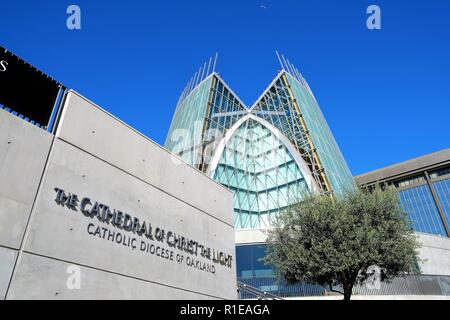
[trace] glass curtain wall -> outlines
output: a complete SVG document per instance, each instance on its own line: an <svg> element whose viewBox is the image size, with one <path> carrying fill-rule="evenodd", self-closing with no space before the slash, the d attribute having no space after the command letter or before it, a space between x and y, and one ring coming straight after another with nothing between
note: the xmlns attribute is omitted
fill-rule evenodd
<svg viewBox="0 0 450 320"><path fill-rule="evenodd" d="M234 203L235 225L237 229L269 228L275 215L281 212L310 192L303 175L294 159L302 159L320 192L334 192L339 194L353 187L353 178L343 158L327 124L308 86L290 75L287 71L282 70L251 110L247 108L225 83L217 73L212 74L204 80L179 102L165 144L166 148L182 158L186 162L196 167L234 192ZM249 114L262 120L247 119L237 129L233 127L238 121ZM217 148L223 142L227 133L233 134L224 148ZM272 131L283 134L282 140L289 144L289 149ZM216 167L210 168L212 159L220 159ZM266 125L277 128L271 131ZM295 150L295 156L289 150ZM233 128L234 132L228 132Z"/></svg>
<svg viewBox="0 0 450 320"><path fill-rule="evenodd" d="M227 143L214 173L213 178L234 192L235 229L270 228L274 216L284 210L290 205L300 200L302 196L310 192L306 183L304 177L292 155L281 141L267 128L259 122L248 118L235 132Z"/></svg>

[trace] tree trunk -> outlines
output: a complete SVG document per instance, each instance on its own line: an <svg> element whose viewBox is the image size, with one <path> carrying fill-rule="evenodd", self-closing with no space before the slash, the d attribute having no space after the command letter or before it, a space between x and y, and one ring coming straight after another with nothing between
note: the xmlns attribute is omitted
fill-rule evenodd
<svg viewBox="0 0 450 320"><path fill-rule="evenodd" d="M352 286L348 285L345 285L343 286L344 290L344 301L349 301L351 300L352 290Z"/></svg>
<svg viewBox="0 0 450 320"><path fill-rule="evenodd" d="M351 274L347 274L343 277L344 279L343 284L342 282L344 293L344 301L350 301L351 299L353 289L358 273L359 272L355 272Z"/></svg>

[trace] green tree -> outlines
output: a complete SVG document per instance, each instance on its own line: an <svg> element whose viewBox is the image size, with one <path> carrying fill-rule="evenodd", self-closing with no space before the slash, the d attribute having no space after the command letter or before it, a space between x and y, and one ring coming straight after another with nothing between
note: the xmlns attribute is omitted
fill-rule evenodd
<svg viewBox="0 0 450 320"><path fill-rule="evenodd" d="M374 272L367 271L369 267L379 266L381 282L403 274L412 273L418 260L417 251L419 244L405 213L400 209L398 194L394 187L385 190L377 189L371 192L364 190L353 191L341 197L321 196L309 196L286 212L279 216L274 228L268 232L268 247L267 256L263 259L266 264L272 265L289 284L301 281L320 284L330 288L333 292L333 287L339 285L343 287L344 300L350 300L354 285L365 283Z"/></svg>

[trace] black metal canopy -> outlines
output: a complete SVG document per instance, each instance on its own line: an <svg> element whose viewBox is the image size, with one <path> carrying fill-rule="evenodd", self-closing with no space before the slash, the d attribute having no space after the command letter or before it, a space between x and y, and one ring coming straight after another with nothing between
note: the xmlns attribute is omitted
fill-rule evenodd
<svg viewBox="0 0 450 320"><path fill-rule="evenodd" d="M59 91L63 86L58 82L6 49L0 46L0 103L4 108L8 108L16 112L26 118L42 126L48 126L55 103L57 99Z"/></svg>

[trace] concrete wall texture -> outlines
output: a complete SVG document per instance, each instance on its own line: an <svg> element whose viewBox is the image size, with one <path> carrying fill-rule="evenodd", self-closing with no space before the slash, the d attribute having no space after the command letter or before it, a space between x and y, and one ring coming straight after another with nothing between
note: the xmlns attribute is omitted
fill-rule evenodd
<svg viewBox="0 0 450 320"><path fill-rule="evenodd" d="M71 91L66 96L60 122L55 136L0 110L0 238L0 297L9 299L236 299L236 275L234 257L234 231L232 217L232 193L195 169L183 163L162 148L86 99ZM96 201L134 217L151 225L154 239L117 227L81 212L84 196L92 200L85 208L93 208ZM232 256L232 260L217 261L214 256L210 258L170 246L169 232L193 240L218 253ZM57 204L55 188L65 189L65 195L77 194L76 206ZM79 289L67 284L79 273ZM165 238L157 239L157 228L165 233Z"/></svg>
<svg viewBox="0 0 450 320"><path fill-rule="evenodd" d="M422 273L432 275L450 275L450 239L442 237L432 235L424 234L418 234L420 243L423 245L419 250L422 261L420 264Z"/></svg>

